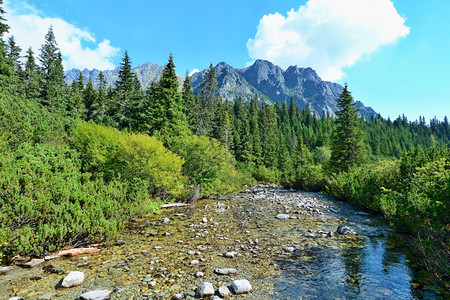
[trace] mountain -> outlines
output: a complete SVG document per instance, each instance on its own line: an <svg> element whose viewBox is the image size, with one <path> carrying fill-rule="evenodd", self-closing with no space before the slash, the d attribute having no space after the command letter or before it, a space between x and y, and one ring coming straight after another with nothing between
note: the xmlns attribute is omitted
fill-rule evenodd
<svg viewBox="0 0 450 300"><path fill-rule="evenodd" d="M253 98L257 98L266 103L278 102L283 103L290 103L291 96L299 107L304 108L309 105L312 112L321 117L324 113L334 116L337 109L336 101L344 88L340 84L323 81L312 68L300 68L296 66L290 66L285 70L266 60L256 60L252 65L245 68L234 68L223 61L215 66L219 88L218 93L224 100L233 101L240 96L246 102ZM150 83L158 79L162 72L163 66L148 62L132 69L137 75L144 89L148 87ZM191 76L191 83L195 92L199 91L206 69ZM364 106L362 102L356 100L356 106L360 109L360 113L367 119L378 114L372 108ZM117 79L119 67L113 70L103 71L107 83L113 84ZM93 79L96 88L99 70L90 70L84 69L82 73L86 83L90 75ZM80 70L72 69L66 73L66 82L69 83L78 78ZM184 80L183 76L178 76L180 83Z"/></svg>

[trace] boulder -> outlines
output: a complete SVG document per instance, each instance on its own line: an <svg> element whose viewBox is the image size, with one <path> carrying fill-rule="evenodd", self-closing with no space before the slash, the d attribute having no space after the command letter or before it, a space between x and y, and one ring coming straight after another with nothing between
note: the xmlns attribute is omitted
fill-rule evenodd
<svg viewBox="0 0 450 300"><path fill-rule="evenodd" d="M249 293L252 289L252 287L248 280L242 279L244 280L234 280L232 283L232 288L235 294L240 295L238 294L242 294Z"/></svg>
<svg viewBox="0 0 450 300"><path fill-rule="evenodd" d="M213 296L214 294L214 288L212 284L208 282L204 282L200 284L197 290L198 295L201 297L206 297Z"/></svg>
<svg viewBox="0 0 450 300"><path fill-rule="evenodd" d="M84 279L84 273L82 272L76 271L72 271L64 278L61 284L61 286L67 288L81 285L83 283Z"/></svg>

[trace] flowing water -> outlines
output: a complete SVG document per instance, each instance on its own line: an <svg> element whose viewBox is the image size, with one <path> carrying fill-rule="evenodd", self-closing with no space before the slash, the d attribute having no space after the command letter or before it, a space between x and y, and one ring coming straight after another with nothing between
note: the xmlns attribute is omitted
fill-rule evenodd
<svg viewBox="0 0 450 300"><path fill-rule="evenodd" d="M170 299L176 294L183 293L186 299L197 299L195 288L204 281L212 283L216 290L221 286L230 286L234 279L247 279L253 287L252 293L245 295L229 295L231 299L448 299L450 293L447 287L435 280L433 276L415 265L415 259L404 237L391 230L379 216L363 212L345 202L332 201L319 194L284 190L276 187L260 186L239 194L216 200L201 200L192 207L164 210L162 214L135 221L128 226L114 245L104 246L101 252L80 257L54 259L32 269L17 268L0 276L0 300L18 296L27 299L76 299L85 291L97 289L114 290L110 299ZM85 273L85 281L81 286L70 288L60 288L61 279L68 273L76 270ZM218 268L235 268L238 273L229 275L218 275L213 271ZM337 229L341 224L358 234L337 234ZM52 268L65 272L58 274L47 272ZM196 277L197 272L202 272L204 277ZM229 258L225 256L227 252L235 257ZM165 217L171 221L164 222Z"/></svg>

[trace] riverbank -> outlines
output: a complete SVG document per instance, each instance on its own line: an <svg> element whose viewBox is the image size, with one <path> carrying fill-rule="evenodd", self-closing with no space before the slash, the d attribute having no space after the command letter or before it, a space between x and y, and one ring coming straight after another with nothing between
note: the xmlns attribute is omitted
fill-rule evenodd
<svg viewBox="0 0 450 300"><path fill-rule="evenodd" d="M364 298L421 298L427 295L436 298L445 297L444 288L430 276L415 269L408 245L403 237L392 231L378 216L363 212L345 202L337 202L326 198L321 194L287 190L273 186L257 186L239 194L222 197L217 200L201 200L191 207L165 210L159 215L135 221L126 228L115 245L105 247L98 253L69 258L60 257L30 269L16 268L0 276L0 295L4 295L5 299L16 296L26 299L75 299L85 292L98 289L111 291L111 299L169 299L182 293L187 300L197 297L196 290L201 283L210 282L216 291L222 286L230 287L235 279L247 279L253 288L248 296L230 295L231 299L286 299L311 298L326 293L332 293L339 298L359 297ZM80 286L69 288L60 288L60 282L72 271L84 272L84 281ZM236 273L221 276L216 269L235 269Z"/></svg>

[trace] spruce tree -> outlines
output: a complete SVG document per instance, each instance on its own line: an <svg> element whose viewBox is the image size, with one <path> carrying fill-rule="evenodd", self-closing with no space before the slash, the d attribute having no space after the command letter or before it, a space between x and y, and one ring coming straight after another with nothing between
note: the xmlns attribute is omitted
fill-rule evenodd
<svg viewBox="0 0 450 300"><path fill-rule="evenodd" d="M93 104L97 102L97 92L94 88L92 78L90 77L87 85L83 92L83 98L87 113L86 117L87 121L93 119L94 113L93 108L94 108Z"/></svg>
<svg viewBox="0 0 450 300"><path fill-rule="evenodd" d="M106 82L104 78L103 72L100 72L98 78L98 86L97 95L91 105L89 111L88 119L91 119L98 123L103 123L107 115L107 99Z"/></svg>
<svg viewBox="0 0 450 300"><path fill-rule="evenodd" d="M32 51L31 46L27 51L27 53L25 57L26 59L23 75L25 84L25 97L29 99L37 99L40 95L40 88L39 90L40 79L38 67L36 64L33 51Z"/></svg>
<svg viewBox="0 0 450 300"><path fill-rule="evenodd" d="M186 116L189 128L193 132L195 132L198 126L198 118L200 110L200 105L198 97L194 95L192 87L190 82L190 78L186 72L186 76L182 88L182 97L184 105L184 113Z"/></svg>
<svg viewBox="0 0 450 300"><path fill-rule="evenodd" d="M213 122L215 118L216 110L215 104L217 103L216 94L217 94L218 86L215 69L211 63L207 71L203 76L204 79L201 85L199 94L200 100L200 112L198 118L198 126L195 132L196 135L212 136L213 130L214 130L213 125L214 126Z"/></svg>
<svg viewBox="0 0 450 300"><path fill-rule="evenodd" d="M50 109L61 109L68 104L63 102L64 100L65 89L64 72L62 62L62 57L56 41L52 26L51 25L45 37L45 41L40 50L39 61L40 59L42 76L41 87L41 93L42 103L50 107Z"/></svg>
<svg viewBox="0 0 450 300"><path fill-rule="evenodd" d="M2 89L6 89L8 92L10 87L9 84L12 71L11 65L8 63L7 54L7 44L3 39L5 34L9 32L9 27L6 23L6 20L3 15L6 13L2 6L4 0L0 0L0 93Z"/></svg>
<svg viewBox="0 0 450 300"><path fill-rule="evenodd" d="M339 110L337 113L336 126L333 132L331 142L331 150L330 169L333 171L346 171L352 166L361 164L363 162L365 155L365 146L363 140L363 133L361 129L361 121L358 115L358 110L346 84L337 102Z"/></svg>
<svg viewBox="0 0 450 300"><path fill-rule="evenodd" d="M176 136L189 133L188 125L186 117L183 111L184 107L182 95L179 90L179 85L175 69L175 65L171 54L168 61L163 70L162 74L158 83L151 86L151 90L149 96L150 106L146 114L150 127L150 134L158 134L166 143L172 138Z"/></svg>

